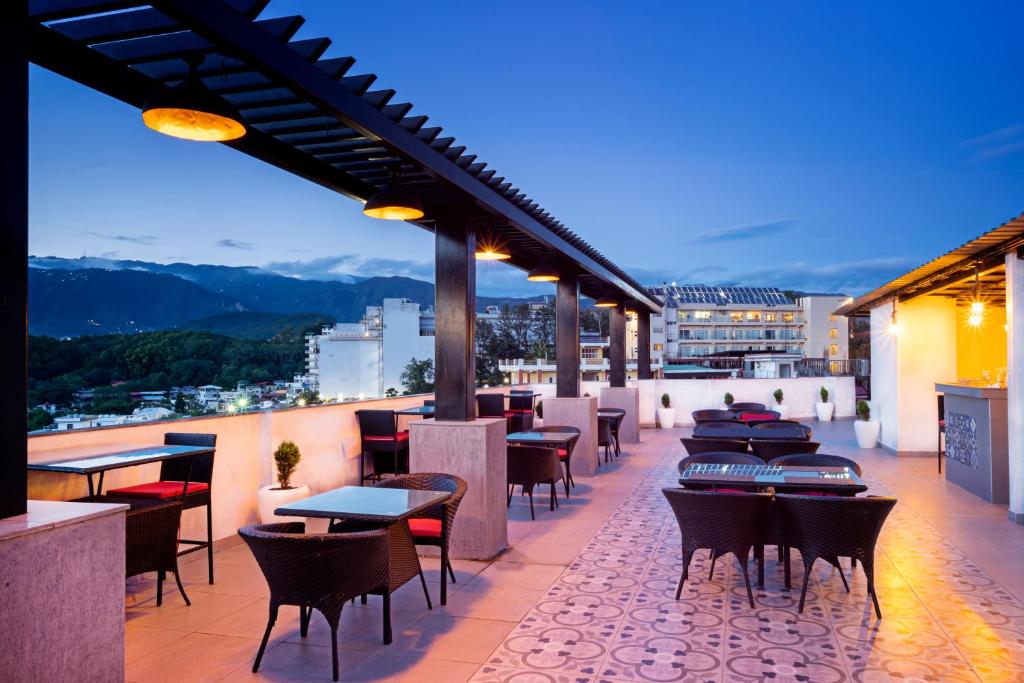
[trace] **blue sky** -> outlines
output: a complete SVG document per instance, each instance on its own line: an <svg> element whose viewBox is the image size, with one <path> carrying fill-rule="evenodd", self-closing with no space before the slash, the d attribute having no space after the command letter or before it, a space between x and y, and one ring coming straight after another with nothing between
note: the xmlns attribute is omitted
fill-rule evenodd
<svg viewBox="0 0 1024 683"><path fill-rule="evenodd" d="M322 0L273 0L264 17L300 13L308 19L298 38L328 35L335 41L326 56L355 56L354 73L377 73L377 87L390 88L438 125L608 256L649 285L665 280L762 285L860 293L1024 212L1024 57L1018 47L1024 4L1009 2L722 3L708 2L381 2L359 5ZM416 227L363 218L358 204L224 147L170 139L143 128L138 111L35 67L31 76L31 252L36 255L89 256L261 266L304 277L387 274L432 278L432 237ZM478 291L487 294L527 294L541 291L510 268L491 263L478 276Z"/></svg>

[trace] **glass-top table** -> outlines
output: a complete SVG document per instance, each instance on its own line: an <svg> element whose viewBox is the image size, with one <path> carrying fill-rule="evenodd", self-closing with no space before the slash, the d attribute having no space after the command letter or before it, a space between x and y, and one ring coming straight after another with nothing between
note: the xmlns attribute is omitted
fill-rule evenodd
<svg viewBox="0 0 1024 683"><path fill-rule="evenodd" d="M413 416L432 417L435 412L435 406L415 406L396 411L395 412L396 415L409 416Z"/></svg>
<svg viewBox="0 0 1024 683"><path fill-rule="evenodd" d="M512 390L506 397L512 397L535 398L543 396L543 394L526 391L520 391Z"/></svg>
<svg viewBox="0 0 1024 683"><path fill-rule="evenodd" d="M796 424L787 427L765 428L756 428L741 424L725 426L697 425L693 431L693 437L698 438L730 439L745 440L755 439L780 440L793 440L806 441L810 439L807 428L802 425Z"/></svg>
<svg viewBox="0 0 1024 683"><path fill-rule="evenodd" d="M540 432L530 431L528 432L514 432L507 435L506 438L507 443L513 445L530 445L552 447L561 446L579 437L579 433L569 432Z"/></svg>
<svg viewBox="0 0 1024 683"><path fill-rule="evenodd" d="M831 467L752 465L697 463L690 466L680 474L679 482L682 486L688 483L735 488L758 488L770 486L795 492L803 490L826 491L849 495L866 491L868 487L850 467Z"/></svg>
<svg viewBox="0 0 1024 683"><path fill-rule="evenodd" d="M450 496L449 492L411 490L392 488L346 486L286 504L275 510L275 515L360 520L388 523L393 523L406 519L447 500Z"/></svg>
<svg viewBox="0 0 1024 683"><path fill-rule="evenodd" d="M79 474L88 476L89 497L102 493L103 477L105 471L180 458L190 458L202 454L213 452L213 448L208 447L163 445L58 461L43 463L31 463L27 466L29 470ZM94 488L93 477L98 472L100 476L98 486Z"/></svg>

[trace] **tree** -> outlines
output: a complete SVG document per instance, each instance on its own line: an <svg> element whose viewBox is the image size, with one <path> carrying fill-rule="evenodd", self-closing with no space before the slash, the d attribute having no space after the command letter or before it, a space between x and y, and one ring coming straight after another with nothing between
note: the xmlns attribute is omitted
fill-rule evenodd
<svg viewBox="0 0 1024 683"><path fill-rule="evenodd" d="M499 369L500 348L499 339L491 322L487 320L477 322L476 337L476 385L497 385L502 383L503 377Z"/></svg>
<svg viewBox="0 0 1024 683"><path fill-rule="evenodd" d="M389 398L393 398L398 396L398 391L394 387L390 387L385 390L385 397Z"/></svg>
<svg viewBox="0 0 1024 683"><path fill-rule="evenodd" d="M44 428L50 425L54 422L54 417L44 409L37 407L29 411L27 417L27 427L28 431L36 431Z"/></svg>
<svg viewBox="0 0 1024 683"><path fill-rule="evenodd" d="M400 380L405 388L404 394L412 394L431 393L434 389L434 363L433 359L418 360L412 357L401 374Z"/></svg>
<svg viewBox="0 0 1024 683"><path fill-rule="evenodd" d="M176 396L173 409L175 413L180 414L185 414L188 410L188 408L184 394L180 390Z"/></svg>
<svg viewBox="0 0 1024 683"><path fill-rule="evenodd" d="M296 403L303 405L316 405L324 403L318 391L311 390L307 389L300 392L296 399Z"/></svg>
<svg viewBox="0 0 1024 683"><path fill-rule="evenodd" d="M548 304L534 311L531 326L531 331L534 342L534 353L537 353L538 344L542 344L545 349L538 357L547 357L552 354L555 346L556 318L555 312L553 307Z"/></svg>

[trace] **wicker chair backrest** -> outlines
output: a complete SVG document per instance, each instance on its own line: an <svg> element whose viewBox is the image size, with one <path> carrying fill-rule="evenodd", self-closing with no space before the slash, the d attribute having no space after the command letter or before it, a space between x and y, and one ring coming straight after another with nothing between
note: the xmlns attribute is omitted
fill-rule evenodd
<svg viewBox="0 0 1024 683"><path fill-rule="evenodd" d="M477 394L478 412L480 417L505 417L504 400L503 394Z"/></svg>
<svg viewBox="0 0 1024 683"><path fill-rule="evenodd" d="M185 481L187 476L189 481L211 484L212 480L214 461L214 452L207 454L191 457L191 470L189 466L189 458L179 458L162 461L161 466L160 481ZM212 433L164 433L164 445L192 446L212 448L216 447L217 435Z"/></svg>
<svg viewBox="0 0 1024 683"><path fill-rule="evenodd" d="M396 430L395 414L393 410L357 410L356 414L359 425L360 433L361 438L372 436L376 437L383 436L395 436Z"/></svg>
<svg viewBox="0 0 1024 683"><path fill-rule="evenodd" d="M770 460L768 464L775 465L808 466L819 467L848 467L855 472L860 477L862 473L862 468L857 462L845 457L827 454L810 453L808 454L796 454L781 456Z"/></svg>
<svg viewBox="0 0 1024 683"><path fill-rule="evenodd" d="M667 488L662 490L675 515L681 532L683 547L691 550L707 548L723 553L754 544L759 540L766 511L772 498L771 494L751 493L725 493L675 488Z"/></svg>
<svg viewBox="0 0 1024 683"><path fill-rule="evenodd" d="M739 402L731 404L731 410L735 412L762 412L766 410L765 404L753 402Z"/></svg>
<svg viewBox="0 0 1024 683"><path fill-rule="evenodd" d="M724 421L736 420L736 415L733 411L714 409L692 411L691 415L697 425L705 422Z"/></svg>
<svg viewBox="0 0 1024 683"><path fill-rule="evenodd" d="M793 440L754 439L750 440L751 451L767 462L774 460L783 456L802 454L815 454L820 446L820 442Z"/></svg>
<svg viewBox="0 0 1024 683"><path fill-rule="evenodd" d="M376 486L383 488L434 491L444 491L451 494L450 498L442 504L418 514L418 518L440 519L443 511L447 511L447 530L451 530L457 510L468 488L466 481L454 475L442 473L414 473L401 475L380 481Z"/></svg>
<svg viewBox="0 0 1024 683"><path fill-rule="evenodd" d="M686 449L689 455L694 455L699 453L714 452L727 452L744 453L748 451L747 442L742 440L718 439L701 439L689 437L681 437L681 441Z"/></svg>
<svg viewBox="0 0 1024 683"><path fill-rule="evenodd" d="M870 561L878 537L888 515L897 502L895 497L853 497L809 496L786 494L777 494L776 499L781 506L787 540L792 545L799 548L809 556L826 558L840 556Z"/></svg>
<svg viewBox="0 0 1024 683"><path fill-rule="evenodd" d="M507 480L509 484L523 485L529 487L537 483L553 481L562 478L562 469L555 449L526 446L507 446Z"/></svg>

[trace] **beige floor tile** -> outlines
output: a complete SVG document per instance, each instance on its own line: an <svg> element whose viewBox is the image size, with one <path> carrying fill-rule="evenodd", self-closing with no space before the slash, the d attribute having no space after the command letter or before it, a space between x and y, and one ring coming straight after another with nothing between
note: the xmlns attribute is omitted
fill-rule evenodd
<svg viewBox="0 0 1024 683"><path fill-rule="evenodd" d="M186 631L195 631L244 607L257 601L259 599L243 596L222 595L211 593L196 593L191 597L192 605L187 607L177 594L165 596L164 603L160 608L154 604L144 607L127 610L127 620L136 625Z"/></svg>
<svg viewBox="0 0 1024 683"><path fill-rule="evenodd" d="M125 638L125 663L131 663L185 637L189 633L182 631L146 627L128 623L126 627Z"/></svg>
<svg viewBox="0 0 1024 683"><path fill-rule="evenodd" d="M206 562L195 562L181 567L183 581L187 593L200 592L255 597L269 597L269 590L266 580L259 569L246 564L218 564L215 568L215 584L209 584Z"/></svg>
<svg viewBox="0 0 1024 683"><path fill-rule="evenodd" d="M449 598L447 606L440 608L445 614L464 617L518 622L526 613L543 595L544 591L519 588L493 587L477 585L468 585Z"/></svg>
<svg viewBox="0 0 1024 683"><path fill-rule="evenodd" d="M320 647L297 643L285 642L268 648L262 659L259 672L255 674L251 671L252 660L230 672L222 681L249 683L253 681L295 682L332 681L332 663L330 647ZM350 674L371 657L372 653L339 649L338 658L340 679L345 681L354 680ZM255 648L252 653L253 660L256 653Z"/></svg>
<svg viewBox="0 0 1024 683"><path fill-rule="evenodd" d="M425 657L475 663L483 663L498 646L515 626L514 622L457 617L441 614L430 614L421 619L398 638L396 643L403 651L414 651Z"/></svg>
<svg viewBox="0 0 1024 683"><path fill-rule="evenodd" d="M541 564L528 564L509 562L497 562L492 564L474 578L470 585L509 588L524 588L545 591L565 570L561 565Z"/></svg>
<svg viewBox="0 0 1024 683"><path fill-rule="evenodd" d="M577 555L587 539L583 539L579 546L569 546L548 542L542 537L532 536L513 547L498 557L496 561L531 564L541 564L558 565L563 567L568 566Z"/></svg>
<svg viewBox="0 0 1024 683"><path fill-rule="evenodd" d="M424 658L417 653L405 652L379 652L351 671L343 675L343 680L380 683L411 683L415 682L432 683L464 683L472 677L480 665L473 663L469 663L433 658Z"/></svg>
<svg viewBox="0 0 1024 683"><path fill-rule="evenodd" d="M151 683L187 681L197 683L219 680L255 656L257 644L249 639L236 638L197 633L192 633L149 655L140 658L126 666L126 680Z"/></svg>

